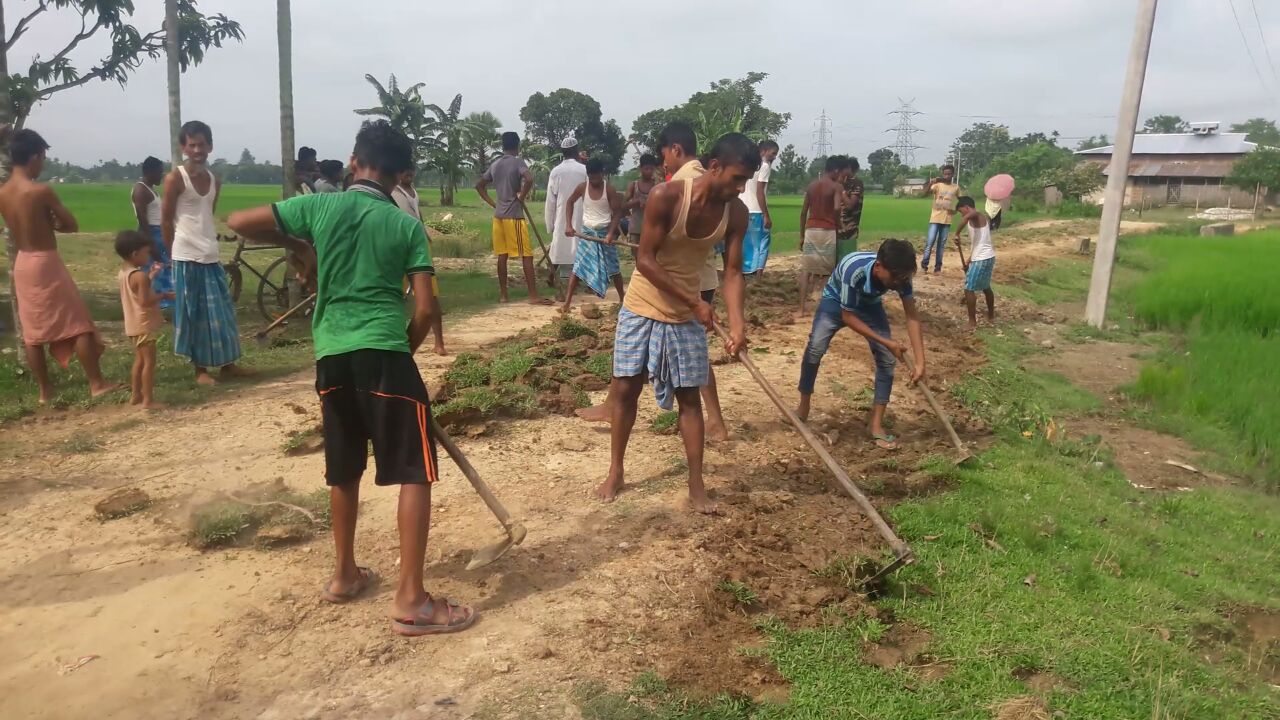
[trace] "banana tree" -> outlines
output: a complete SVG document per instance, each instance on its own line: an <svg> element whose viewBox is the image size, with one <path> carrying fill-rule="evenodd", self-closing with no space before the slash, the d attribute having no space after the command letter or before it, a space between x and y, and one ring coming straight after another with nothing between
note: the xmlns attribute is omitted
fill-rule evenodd
<svg viewBox="0 0 1280 720"><path fill-rule="evenodd" d="M424 126L427 120L425 105L420 93L426 83L417 83L406 89L400 87L396 77L393 73L385 85L370 74L366 74L365 78L374 88L377 94L379 104L373 107L354 110L357 115L385 118L396 129L408 136L416 145L421 143L424 136Z"/></svg>
<svg viewBox="0 0 1280 720"><path fill-rule="evenodd" d="M424 104L426 117L419 147L421 156L425 158L428 166L440 173L440 204L446 206L454 206L456 187L466 179L468 139L476 134L484 132L484 128L470 119L461 117L462 95L457 94L446 110L435 104Z"/></svg>
<svg viewBox="0 0 1280 720"><path fill-rule="evenodd" d="M693 127L700 153L708 153L716 141L724 135L733 132L742 133L752 140L758 142L766 138L763 132L756 130L743 130L744 115L741 110L736 109L728 116L723 115L718 108L709 115L700 109Z"/></svg>

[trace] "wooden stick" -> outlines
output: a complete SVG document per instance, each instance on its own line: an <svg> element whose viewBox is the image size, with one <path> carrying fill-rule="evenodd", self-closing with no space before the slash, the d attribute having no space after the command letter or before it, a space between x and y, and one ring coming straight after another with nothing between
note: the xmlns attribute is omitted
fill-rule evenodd
<svg viewBox="0 0 1280 720"><path fill-rule="evenodd" d="M522 201L520 201L526 218L543 254L542 260L540 262L549 267L553 267L549 254L549 251L545 245L538 229L526 204Z"/></svg>
<svg viewBox="0 0 1280 720"><path fill-rule="evenodd" d="M855 502L870 520L877 531L890 545L899 561L908 562L914 559L914 554L906 543L899 538L870 501L853 482L844 470L812 431L783 400L747 355L746 350L739 350L736 357L744 366L770 399L817 454L845 491ZM726 331L713 321L713 329L725 342L730 339Z"/></svg>
<svg viewBox="0 0 1280 720"><path fill-rule="evenodd" d="M634 249L638 249L640 245L616 238L613 243L609 243L602 239L587 235L579 234L575 236L579 239L586 240L600 244L626 247Z"/></svg>
<svg viewBox="0 0 1280 720"><path fill-rule="evenodd" d="M967 458L969 452L954 429L947 415L938 403L930 390L925 383L921 382L916 384L931 408L943 425L956 449L963 457ZM913 362L909 354L903 354L909 372L914 376L915 371Z"/></svg>

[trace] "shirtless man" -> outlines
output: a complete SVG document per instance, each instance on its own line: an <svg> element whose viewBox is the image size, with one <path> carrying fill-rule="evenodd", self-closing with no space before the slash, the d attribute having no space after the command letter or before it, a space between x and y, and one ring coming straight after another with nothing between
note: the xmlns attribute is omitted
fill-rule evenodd
<svg viewBox="0 0 1280 720"><path fill-rule="evenodd" d="M827 157L823 175L809 185L805 195L800 216L800 224L803 234L802 256L799 281L800 293L800 313L804 315L810 290L814 281L822 282L829 277L839 259L837 255L837 234L838 220L843 210L845 196L843 182L850 169L849 159L839 156Z"/></svg>
<svg viewBox="0 0 1280 720"><path fill-rule="evenodd" d="M655 187L649 197L634 274L620 313L615 334L612 392L611 463L607 479L594 490L598 499L610 503L625 486L624 458L636 416L638 399L647 381L652 383L659 406L669 410L675 400L679 402L679 426L689 470L688 487L690 508L700 513L714 514L718 509L707 495L703 481L704 425L699 392L711 375L705 334L714 324L714 308L700 296L700 273L712 248L723 242L725 253L724 292L730 327L726 351L732 356L746 347L742 245L747 225L747 209L738 196L761 162L758 146L742 134L732 132L719 139L709 154L709 168L696 178L686 177Z"/></svg>
<svg viewBox="0 0 1280 720"><path fill-rule="evenodd" d="M101 373L99 361L105 346L69 272L58 254L55 232L73 233L78 231L78 223L50 186L36 181L44 167L48 145L38 133L28 128L14 132L9 142L13 165L11 177L0 189L0 212L18 250L13 268L12 285L21 325L26 356L39 388L39 402L44 405L54 397L43 347L47 345L55 360L65 369L73 355L78 359L89 383L91 396L96 397L123 386L106 382Z"/></svg>

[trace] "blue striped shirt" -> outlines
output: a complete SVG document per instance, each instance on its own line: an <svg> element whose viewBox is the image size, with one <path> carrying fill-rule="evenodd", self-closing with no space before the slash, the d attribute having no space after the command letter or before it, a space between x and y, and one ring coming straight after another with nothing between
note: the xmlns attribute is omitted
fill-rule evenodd
<svg viewBox="0 0 1280 720"><path fill-rule="evenodd" d="M876 252L854 252L847 255L839 261L824 289L823 298L838 300L843 308L851 311L859 307L864 308L880 304L887 289L877 287L873 279L872 268L876 259ZM908 283L896 291L900 297L905 300L913 297L912 285Z"/></svg>

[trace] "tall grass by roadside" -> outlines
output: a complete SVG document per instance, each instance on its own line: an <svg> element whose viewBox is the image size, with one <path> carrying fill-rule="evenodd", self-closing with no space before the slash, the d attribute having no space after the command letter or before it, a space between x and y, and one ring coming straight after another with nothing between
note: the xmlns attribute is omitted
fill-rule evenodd
<svg viewBox="0 0 1280 720"><path fill-rule="evenodd" d="M1136 261L1150 261L1155 269L1127 292L1136 319L1150 327L1183 333L1154 363L1144 368L1134 386L1135 395L1152 401L1165 422L1194 437L1220 444L1242 465L1250 465L1272 490L1280 487L1280 475L1274 466L1274 455L1280 436L1280 385L1273 379L1280 362L1280 299L1274 288L1274 269L1280 265L1280 232L1266 232L1219 240L1156 235L1135 240ZM1205 437L1215 429L1222 431L1212 438Z"/></svg>

